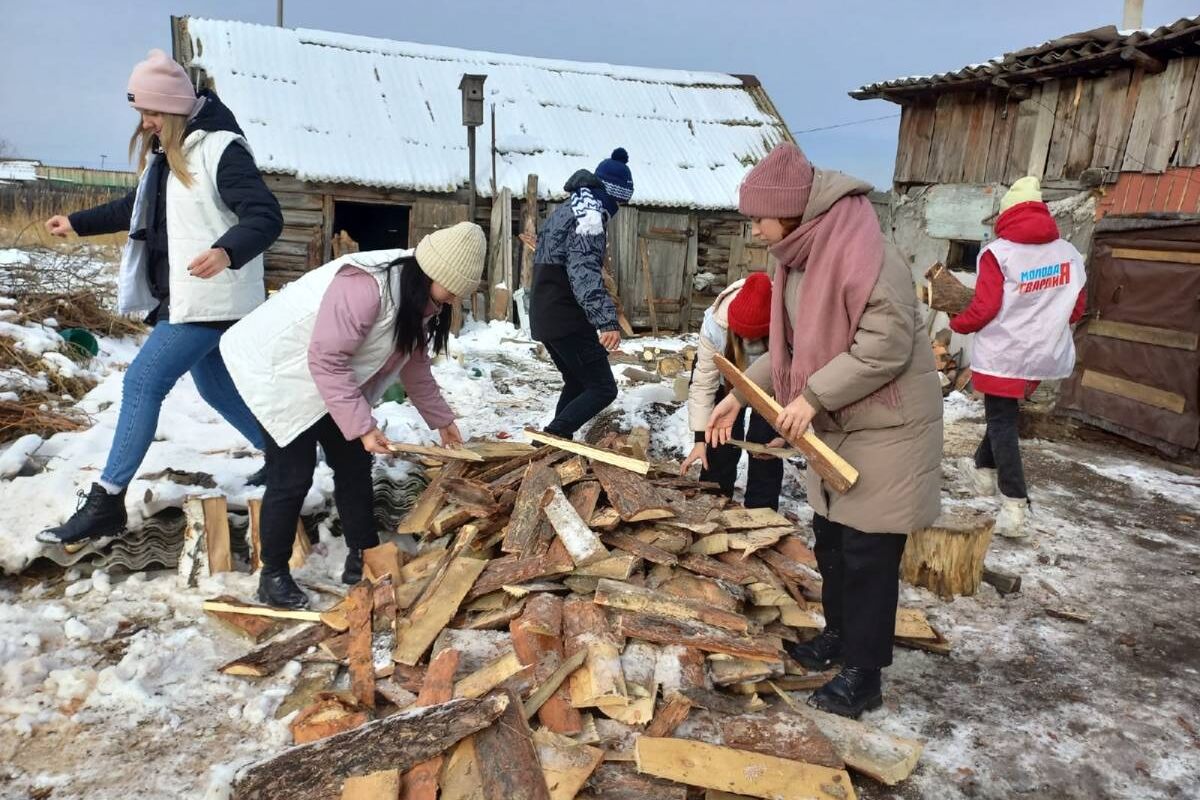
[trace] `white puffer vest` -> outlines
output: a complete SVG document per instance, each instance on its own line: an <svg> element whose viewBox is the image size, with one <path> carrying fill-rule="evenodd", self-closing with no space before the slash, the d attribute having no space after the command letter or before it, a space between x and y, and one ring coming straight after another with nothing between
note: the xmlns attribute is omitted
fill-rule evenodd
<svg viewBox="0 0 1200 800"><path fill-rule="evenodd" d="M208 249L238 221L237 215L222 202L217 185L217 172L222 153L233 143L251 149L243 137L230 131L209 131L197 130L185 137L183 148L188 170L193 177L192 187L185 187L172 172L166 179L166 217L169 267L170 323L237 320L261 304L265 298L263 259L261 253L237 270L227 269L208 279L193 277L188 272L188 265L198 254ZM147 278L148 258L145 242L129 238L125 246L118 279L118 313L148 313L159 303L151 294ZM146 227L145 186L152 172L149 166L141 174L132 213L130 231L136 231ZM156 154L151 158L162 159L164 155Z"/></svg>
<svg viewBox="0 0 1200 800"><path fill-rule="evenodd" d="M1000 266L1004 278L1002 306L997 316L976 334L972 357L972 368L979 372L998 377L1032 380L1069 378L1075 364L1075 350L1069 320L1079 293L1086 281L1084 259L1074 246L1062 239L1043 244L1022 244L998 238L983 250L993 254Z"/></svg>
<svg viewBox="0 0 1200 800"><path fill-rule="evenodd" d="M229 372L244 401L277 444L284 448L328 412L308 367L308 351L322 299L341 266L352 264L371 274L379 284L382 310L361 346L349 361L358 385L363 385L377 373L395 351L392 326L399 304L399 270L393 270L389 287L386 266L397 258L412 254L412 250L385 250L349 254L317 268L282 289L223 334L220 349Z"/></svg>

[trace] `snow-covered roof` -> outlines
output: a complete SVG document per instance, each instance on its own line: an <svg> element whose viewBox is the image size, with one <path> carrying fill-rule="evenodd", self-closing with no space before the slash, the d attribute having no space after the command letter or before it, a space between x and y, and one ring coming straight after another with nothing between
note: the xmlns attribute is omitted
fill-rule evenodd
<svg viewBox="0 0 1200 800"><path fill-rule="evenodd" d="M314 30L281 28L189 17L186 22L194 67L202 68L225 103L234 110L264 171L292 174L305 180L435 192L450 192L467 184L468 156L459 85L463 73L484 74L485 124L477 129L477 180L482 196L490 194L491 105L496 108L497 184L523 197L527 175L537 173L542 197L561 196L561 186L575 169L592 168L618 145L627 148L636 187L635 204L718 209L736 208L736 188L749 167L787 136L784 120L760 108L751 89L740 78L721 73L655 69L555 60L473 51Z"/></svg>
<svg viewBox="0 0 1200 800"><path fill-rule="evenodd" d="M41 162L36 160L18 159L0 159L0 180L9 181L37 181L37 168Z"/></svg>

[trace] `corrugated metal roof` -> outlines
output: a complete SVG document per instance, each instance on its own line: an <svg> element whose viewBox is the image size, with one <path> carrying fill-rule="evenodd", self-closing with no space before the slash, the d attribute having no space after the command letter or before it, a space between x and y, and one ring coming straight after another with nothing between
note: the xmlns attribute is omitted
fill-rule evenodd
<svg viewBox="0 0 1200 800"><path fill-rule="evenodd" d="M194 53L191 65L203 69L242 124L262 170L292 174L305 180L434 192L450 192L467 184L468 160L458 84L464 73L485 73L485 124L478 129L477 180L482 195L490 195L490 107L496 104L497 185L523 197L527 174L538 174L541 195L559 198L562 185L575 169L592 168L618 145L627 148L636 187L635 204L717 209L736 208L736 189L747 169L788 136L783 120L760 109L740 79L730 75L552 60L464 50L351 35L193 18L185 23Z"/></svg>
<svg viewBox="0 0 1200 800"><path fill-rule="evenodd" d="M37 169L40 163L36 160L16 159L2 159L0 163L0 179L7 181L37 181Z"/></svg>
<svg viewBox="0 0 1200 800"><path fill-rule="evenodd" d="M951 91L985 86L996 81L1012 83L1041 80L1070 75L1106 72L1129 58L1133 49L1162 60L1200 53L1200 15L1154 29L1122 31L1110 26L1069 35L953 71L931 75L906 77L865 85L849 94L856 99L894 99L907 93Z"/></svg>

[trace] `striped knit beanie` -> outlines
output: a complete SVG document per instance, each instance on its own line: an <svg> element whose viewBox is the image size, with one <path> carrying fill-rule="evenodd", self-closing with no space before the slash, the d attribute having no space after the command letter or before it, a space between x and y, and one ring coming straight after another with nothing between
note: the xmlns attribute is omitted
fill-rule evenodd
<svg viewBox="0 0 1200 800"><path fill-rule="evenodd" d="M623 204L628 203L632 198L634 187L631 171L628 165L629 158L626 149L619 147L612 152L611 157L602 161L595 170L595 175L603 184L607 193L617 202Z"/></svg>

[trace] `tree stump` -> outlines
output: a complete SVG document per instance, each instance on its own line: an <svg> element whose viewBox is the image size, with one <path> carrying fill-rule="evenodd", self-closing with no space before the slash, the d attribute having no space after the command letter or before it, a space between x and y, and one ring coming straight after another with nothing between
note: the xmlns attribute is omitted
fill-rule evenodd
<svg viewBox="0 0 1200 800"><path fill-rule="evenodd" d="M930 527L919 530L909 535L901 565L901 577L911 584L927 588L948 600L955 595L973 595L981 584L985 555L991 542L994 519L980 512L969 510L958 510L945 513Z"/></svg>

